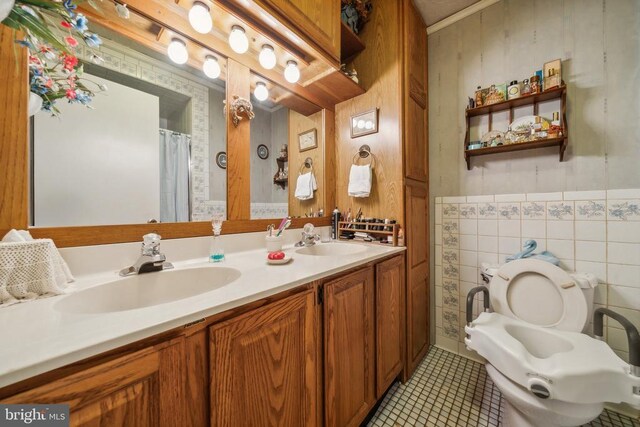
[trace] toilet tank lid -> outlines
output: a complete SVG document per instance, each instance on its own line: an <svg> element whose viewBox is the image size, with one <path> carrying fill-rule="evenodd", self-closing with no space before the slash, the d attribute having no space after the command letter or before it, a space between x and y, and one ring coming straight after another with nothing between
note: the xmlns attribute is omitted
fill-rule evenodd
<svg viewBox="0 0 640 427"><path fill-rule="evenodd" d="M569 275L576 283L580 288L585 289L592 289L598 286L599 282L595 274L591 273L573 273Z"/></svg>

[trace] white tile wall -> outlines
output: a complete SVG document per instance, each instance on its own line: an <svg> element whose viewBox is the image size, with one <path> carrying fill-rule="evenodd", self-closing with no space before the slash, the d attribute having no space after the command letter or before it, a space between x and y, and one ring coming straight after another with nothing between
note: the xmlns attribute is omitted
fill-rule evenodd
<svg viewBox="0 0 640 427"><path fill-rule="evenodd" d="M538 244L536 251L548 250L561 259L561 266L567 270L594 273L602 283L596 290L595 303L607 306L626 316L640 328L640 189L600 191L576 191L561 193L546 193L436 198L435 213L435 286L436 344L464 354L463 329L466 317L466 295L470 289L482 283L479 275L481 263L504 263L506 257L520 251L525 240L534 239ZM612 321L608 323L607 341L617 353L624 357L628 355L626 337L618 325ZM480 301L476 301L473 311L478 312Z"/></svg>

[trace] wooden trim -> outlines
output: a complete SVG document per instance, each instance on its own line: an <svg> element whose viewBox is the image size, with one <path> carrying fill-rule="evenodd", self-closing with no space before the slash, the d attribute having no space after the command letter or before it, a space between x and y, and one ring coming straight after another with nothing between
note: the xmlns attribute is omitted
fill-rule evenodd
<svg viewBox="0 0 640 427"><path fill-rule="evenodd" d="M335 147L335 112L325 109L323 112L323 127L324 133L323 150L323 165L324 169L323 173L324 179L322 191L324 191L325 215L330 217L334 207L336 207L336 162L335 158L336 154Z"/></svg>
<svg viewBox="0 0 640 427"><path fill-rule="evenodd" d="M250 120L246 118L240 121L237 127L233 124L231 114L228 113L229 107L234 101L234 96L250 100L250 69L230 58L227 62L228 74L234 77L227 80L226 91L227 121L227 219L232 220L250 219L251 213L250 201L251 189L251 173Z"/></svg>
<svg viewBox="0 0 640 427"><path fill-rule="evenodd" d="M468 7L450 16L427 27L427 34L430 35L465 18L474 14L500 1L501 0L481 0Z"/></svg>
<svg viewBox="0 0 640 427"><path fill-rule="evenodd" d="M5 26L0 26L0 89L0 152L0 219L0 230L14 228L26 228L28 224L28 128L27 123L28 87L27 55L25 50L15 44L16 38L21 38L12 30Z"/></svg>
<svg viewBox="0 0 640 427"><path fill-rule="evenodd" d="M152 232L160 234L164 240L171 239L208 236L212 235L211 224L207 221L201 222L113 225L95 226L59 227L38 227L29 229L34 238L52 238L58 247L72 247L134 242L140 241L143 235ZM264 231L269 224L273 223L275 219L245 220L224 221L223 225L222 234L233 234ZM329 226L331 221L329 217L320 218L293 218L291 228L301 228L307 223L312 223L315 227ZM9 227L1 227L0 231L2 235L9 231Z"/></svg>

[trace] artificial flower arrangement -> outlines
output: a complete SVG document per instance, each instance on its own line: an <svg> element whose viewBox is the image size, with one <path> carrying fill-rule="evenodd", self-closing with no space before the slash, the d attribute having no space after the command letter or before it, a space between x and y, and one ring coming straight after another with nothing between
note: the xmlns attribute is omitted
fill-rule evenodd
<svg viewBox="0 0 640 427"><path fill-rule="evenodd" d="M89 31L87 18L81 13L77 12L77 0L16 0L8 16L2 20L2 24L25 33L25 38L16 42L28 49L28 56L30 91L41 99L41 109L55 115L60 114L55 104L59 100L65 99L70 103L78 103L91 108L90 103L96 92L103 91L107 88L83 77L83 66L75 53L81 39L89 48L95 48L102 43L98 35ZM103 60L92 51L91 56L93 61L98 63ZM90 82L96 89L87 87ZM95 7L94 3L88 2Z"/></svg>
<svg viewBox="0 0 640 427"><path fill-rule="evenodd" d="M341 10L342 8L341 18L345 23L345 24L351 28L353 32L357 34L368 20L369 14L371 12L372 8L371 0L341 0Z"/></svg>

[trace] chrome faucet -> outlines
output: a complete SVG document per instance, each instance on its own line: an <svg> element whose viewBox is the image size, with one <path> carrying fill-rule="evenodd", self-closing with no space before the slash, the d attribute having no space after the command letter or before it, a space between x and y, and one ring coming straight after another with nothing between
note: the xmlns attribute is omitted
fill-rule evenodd
<svg viewBox="0 0 640 427"><path fill-rule="evenodd" d="M160 246L161 236L155 233L151 233L144 236L141 251L141 255L134 265L121 270L119 273L123 277L134 274L139 274L173 268L173 265L169 262L167 262L164 254L160 253Z"/></svg>
<svg viewBox="0 0 640 427"><path fill-rule="evenodd" d="M314 232L314 226L310 223L306 223L303 228L301 241L295 244L296 247L306 247L310 246L315 245L316 241L320 240L320 236Z"/></svg>

